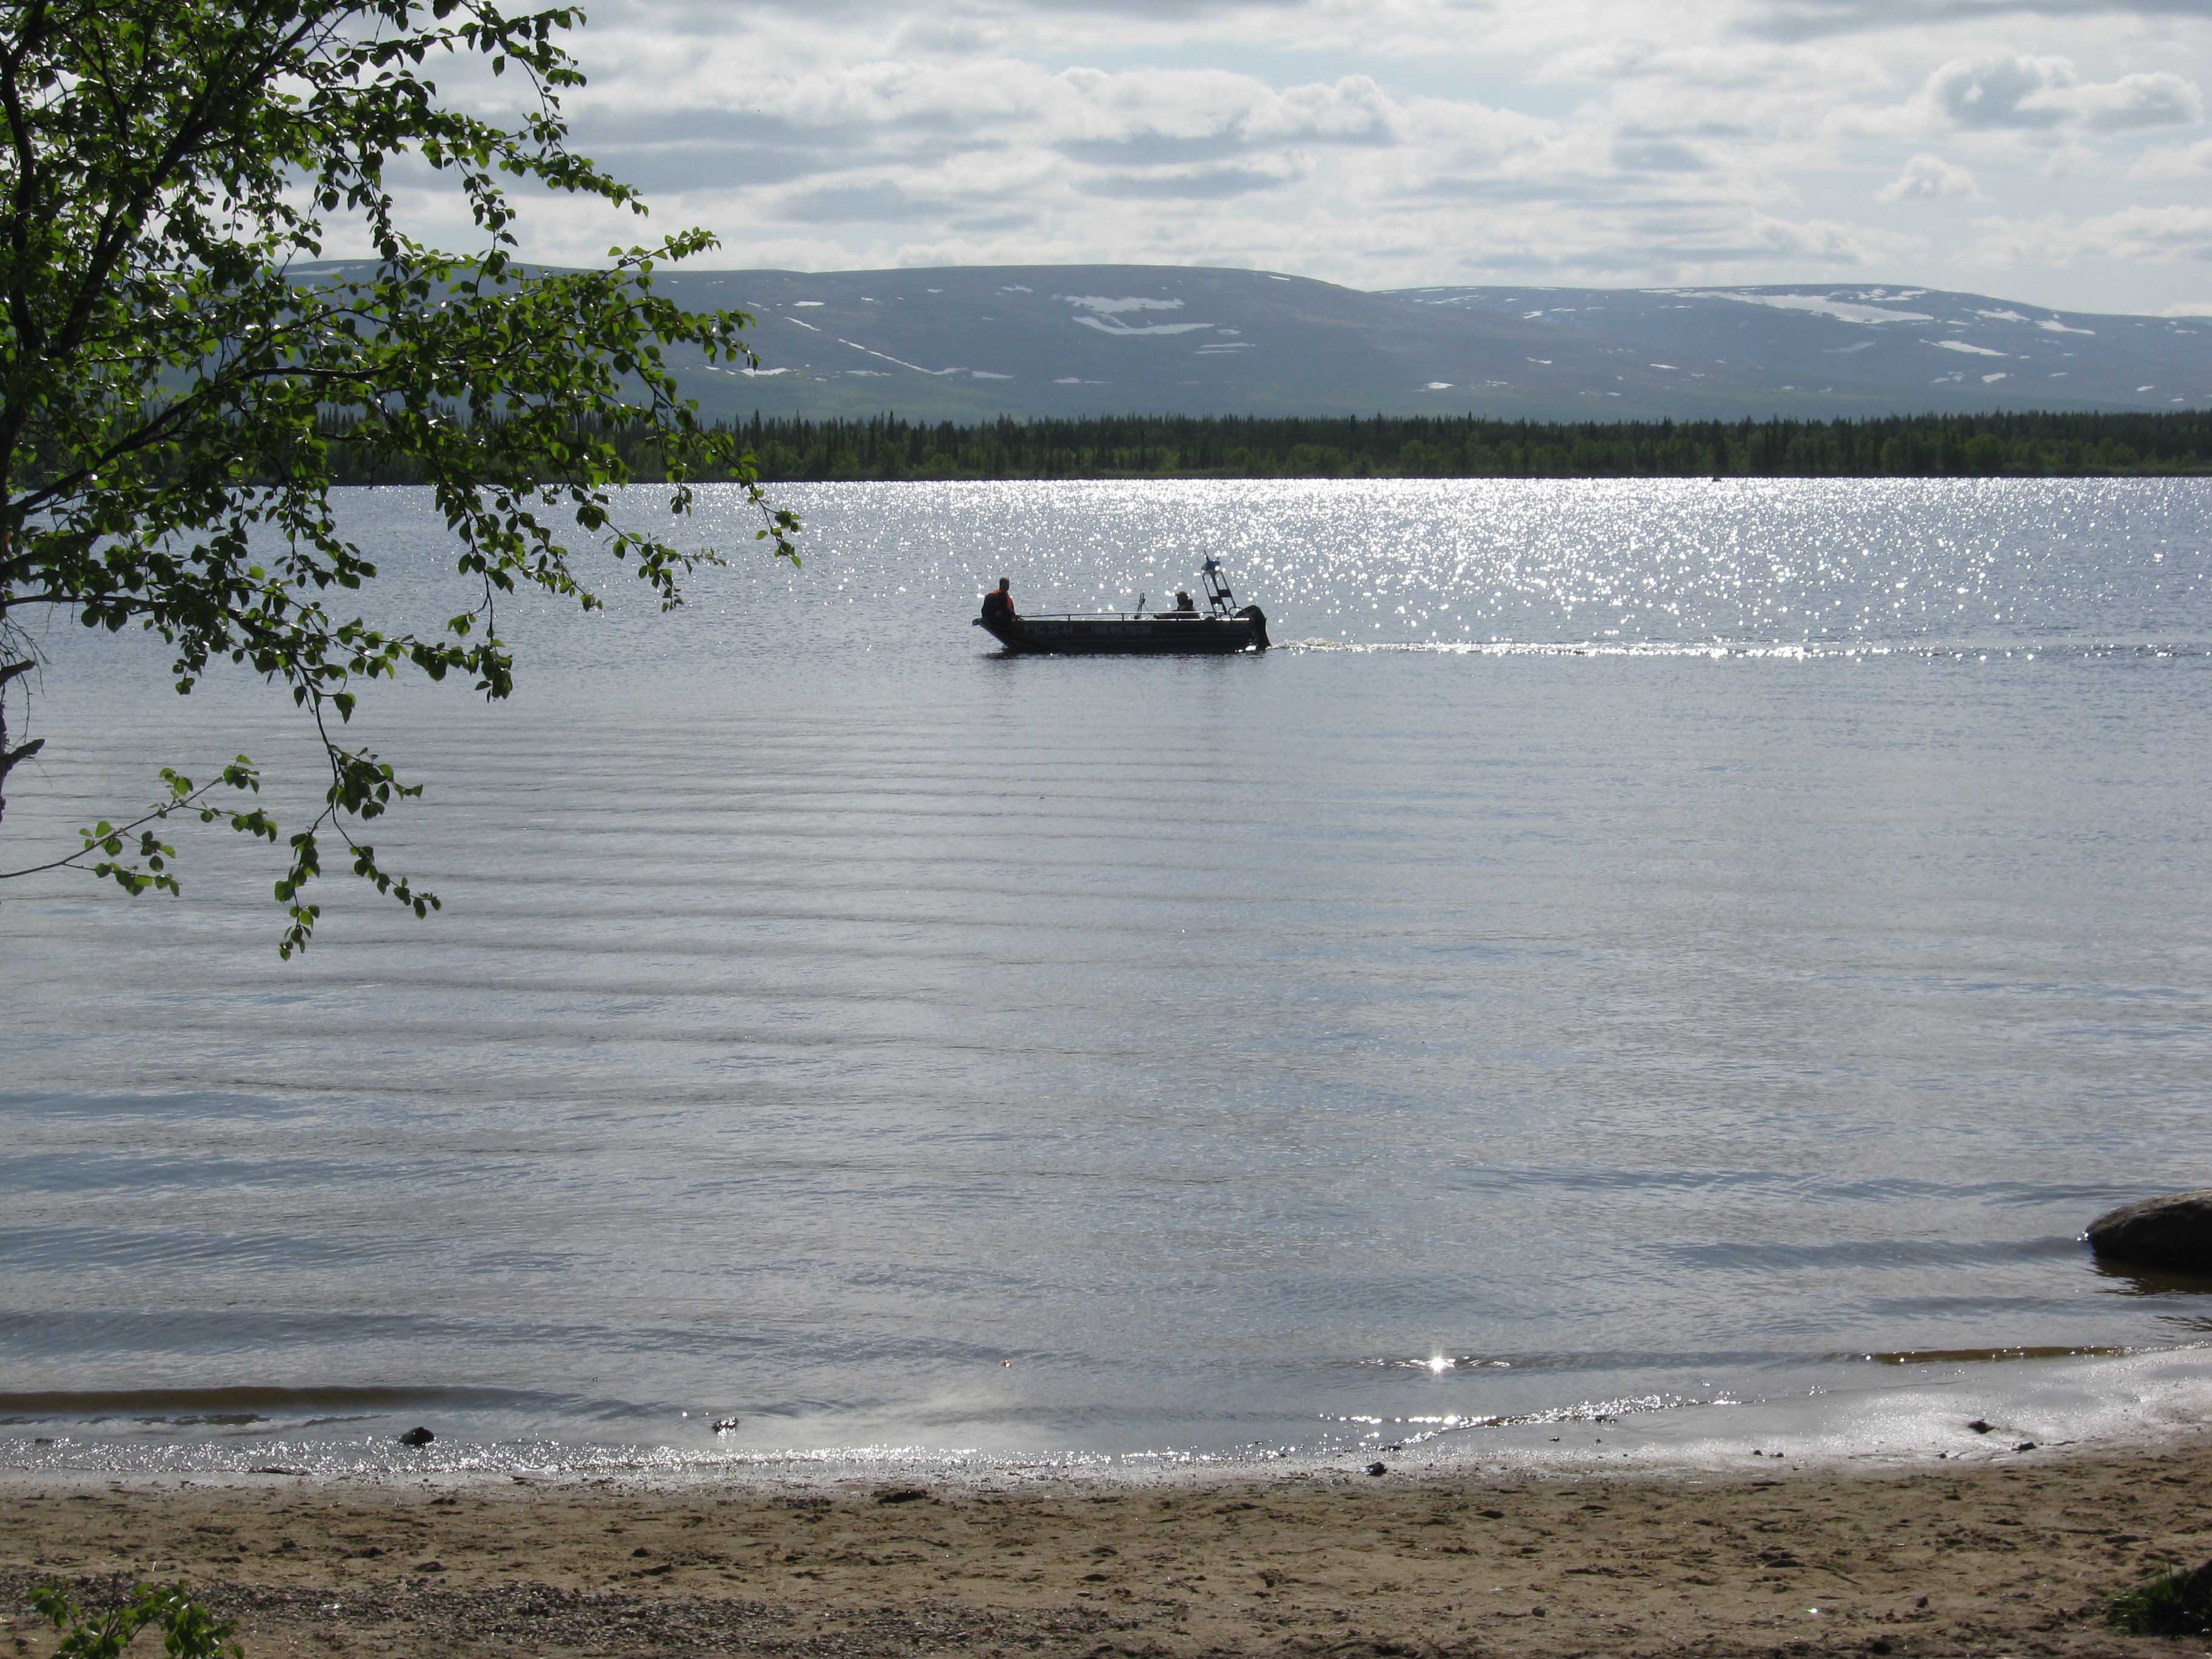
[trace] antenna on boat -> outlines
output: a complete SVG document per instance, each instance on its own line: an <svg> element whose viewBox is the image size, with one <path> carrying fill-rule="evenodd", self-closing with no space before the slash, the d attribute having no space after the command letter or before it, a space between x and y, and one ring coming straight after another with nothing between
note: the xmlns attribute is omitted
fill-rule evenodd
<svg viewBox="0 0 2212 1659"><path fill-rule="evenodd" d="M1218 560L1210 556L1202 563L1201 573L1209 603L1210 615L1224 617L1231 613L1232 595Z"/></svg>

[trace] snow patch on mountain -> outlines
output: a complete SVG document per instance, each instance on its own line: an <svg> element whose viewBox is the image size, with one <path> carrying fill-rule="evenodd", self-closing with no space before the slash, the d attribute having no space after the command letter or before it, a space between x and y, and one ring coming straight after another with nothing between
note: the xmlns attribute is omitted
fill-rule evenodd
<svg viewBox="0 0 2212 1659"><path fill-rule="evenodd" d="M1167 300L1141 297L1109 298L1105 296L1063 295L1055 296L1073 306L1100 314L1115 315L1127 312L1173 311L1182 309L1184 302L1179 299Z"/></svg>
<svg viewBox="0 0 2212 1659"><path fill-rule="evenodd" d="M1840 321L1874 326L1893 322L1928 323L1935 319L1929 313L1894 310L1822 295L1738 292L1723 290L1679 290L1680 298L1733 301L1787 311L1806 312L1828 316Z"/></svg>
<svg viewBox="0 0 2212 1659"><path fill-rule="evenodd" d="M954 375L963 372L963 366L957 365L945 368L933 370L918 364L853 341L839 337L839 343L919 374L933 376Z"/></svg>
<svg viewBox="0 0 2212 1659"><path fill-rule="evenodd" d="M1213 326L1207 323L1189 323L1132 326L1115 318L1084 314L1073 319L1074 322L1115 337L1170 336L1204 331Z"/></svg>
<svg viewBox="0 0 2212 1659"><path fill-rule="evenodd" d="M1136 297L1062 295L1055 296L1088 313L1074 316L1073 321L1117 337L1166 336L1205 331L1213 326L1211 323L1133 325L1121 321L1121 313L1181 310L1183 301Z"/></svg>

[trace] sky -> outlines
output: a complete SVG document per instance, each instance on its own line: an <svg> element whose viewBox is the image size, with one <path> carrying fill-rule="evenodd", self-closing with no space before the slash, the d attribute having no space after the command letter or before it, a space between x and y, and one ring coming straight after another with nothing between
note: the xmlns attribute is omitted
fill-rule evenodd
<svg viewBox="0 0 2212 1659"><path fill-rule="evenodd" d="M1801 283L1939 286L2070 310L2212 315L2212 0L597 0L570 45L591 81L565 104L578 147L649 192L654 229L702 225L724 240L705 265L818 270L950 264L1170 264L1260 268L1368 289L1492 283L1614 287ZM524 251L537 258L587 264L641 229L595 207L544 201L531 206Z"/></svg>

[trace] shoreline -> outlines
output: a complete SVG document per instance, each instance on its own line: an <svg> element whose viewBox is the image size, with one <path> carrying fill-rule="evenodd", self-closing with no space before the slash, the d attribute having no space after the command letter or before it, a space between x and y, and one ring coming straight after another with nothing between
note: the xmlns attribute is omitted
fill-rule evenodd
<svg viewBox="0 0 2212 1659"><path fill-rule="evenodd" d="M704 1483L832 1491L854 1480L904 1480L981 1491L1050 1476L1131 1488L1195 1479L1281 1480L1358 1471L1379 1456L1406 1474L1571 1479L1657 1475L1728 1478L1750 1468L1902 1472L2013 1455L2015 1448L2144 1453L2188 1442L2212 1420L2212 1343L2123 1352L1979 1350L1916 1358L1855 1382L1745 1399L1586 1401L1572 1407L1498 1417L1415 1416L1339 1419L1310 1441L1125 1451L1069 1447L983 1448L973 1438L934 1449L903 1440L814 1446L708 1434L702 1414L687 1440L568 1441L541 1428L512 1434L421 1401L388 1404L340 1437L229 1419L220 1434L160 1438L146 1417L137 1431L71 1432L64 1422L0 1432L0 1492L40 1480L249 1482L273 1473L323 1481L508 1480L687 1486ZM402 1448L395 1437L419 1420L436 1432L429 1447Z"/></svg>
<svg viewBox="0 0 2212 1659"><path fill-rule="evenodd" d="M182 1579L238 1626L247 1659L301 1650L346 1656L659 1654L737 1650L860 1656L972 1650L1078 1656L1270 1652L1710 1655L1744 1651L2117 1653L2144 1650L2101 1622L2102 1602L2152 1570L2212 1556L2212 1530L2198 1496L2212 1481L2212 1434L2202 1431L2157 1449L2037 1449L1899 1470L1770 1463L1754 1473L1530 1474L1504 1467L1401 1466L1381 1478L1341 1469L1188 1471L1146 1485L1048 1470L975 1483L849 1473L839 1479L532 1479L507 1473L390 1478L261 1476L143 1479L14 1470L0 1476L0 1643L40 1659L53 1646L22 1602L33 1583Z"/></svg>

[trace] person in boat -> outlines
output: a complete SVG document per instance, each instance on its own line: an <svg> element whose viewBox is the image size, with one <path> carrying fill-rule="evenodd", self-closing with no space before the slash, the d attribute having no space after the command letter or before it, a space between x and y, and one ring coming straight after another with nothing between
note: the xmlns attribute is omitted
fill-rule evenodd
<svg viewBox="0 0 2212 1659"><path fill-rule="evenodd" d="M1198 614L1193 597L1186 591L1177 591L1173 610L1153 613L1157 619L1175 619L1194 618Z"/></svg>
<svg viewBox="0 0 2212 1659"><path fill-rule="evenodd" d="M1010 592L1010 578L1001 577L995 589L985 594L981 603L981 618L986 623L1009 622L1014 619L1016 613Z"/></svg>

